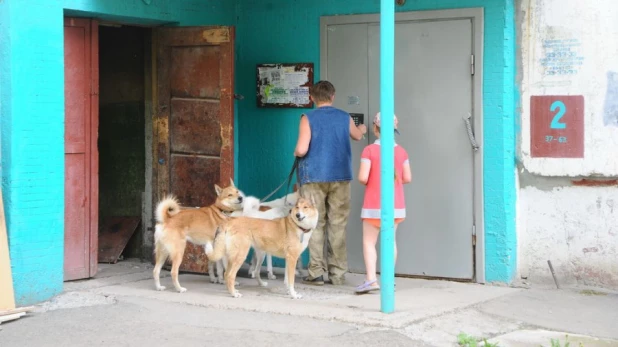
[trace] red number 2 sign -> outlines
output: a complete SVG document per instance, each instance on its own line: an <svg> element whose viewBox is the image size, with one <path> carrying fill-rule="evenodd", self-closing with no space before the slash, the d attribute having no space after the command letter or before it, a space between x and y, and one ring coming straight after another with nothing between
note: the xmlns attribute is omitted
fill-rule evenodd
<svg viewBox="0 0 618 347"><path fill-rule="evenodd" d="M531 96L530 103L531 157L562 158L584 158L584 97L580 95L553 95L551 96Z"/></svg>

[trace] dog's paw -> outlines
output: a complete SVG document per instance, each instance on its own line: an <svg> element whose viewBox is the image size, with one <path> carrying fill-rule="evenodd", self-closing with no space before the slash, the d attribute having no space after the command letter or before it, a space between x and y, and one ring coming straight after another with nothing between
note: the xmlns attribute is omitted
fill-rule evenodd
<svg viewBox="0 0 618 347"><path fill-rule="evenodd" d="M264 281L260 281L262 282L259 282L259 285L262 287L266 287L268 286L268 282Z"/></svg>
<svg viewBox="0 0 618 347"><path fill-rule="evenodd" d="M269 272L268 275L268 279L273 280L275 280L277 278L276 275L272 274L274 273Z"/></svg>
<svg viewBox="0 0 618 347"><path fill-rule="evenodd" d="M215 277L210 277L210 282L214 284L216 284L218 281L219 280Z"/></svg>
<svg viewBox="0 0 618 347"><path fill-rule="evenodd" d="M242 296L242 294L238 291L236 290L232 295L232 297L237 298L241 298Z"/></svg>
<svg viewBox="0 0 618 347"><path fill-rule="evenodd" d="M255 272L251 271L252 272L248 272L250 273L250 276L253 280L255 277Z"/></svg>
<svg viewBox="0 0 618 347"><path fill-rule="evenodd" d="M167 288L164 286L158 285L160 286L156 286L156 290L159 291L163 291Z"/></svg>
<svg viewBox="0 0 618 347"><path fill-rule="evenodd" d="M296 277L300 277L301 276L301 272L299 270L295 270L295 275Z"/></svg>
<svg viewBox="0 0 618 347"><path fill-rule="evenodd" d="M300 294L295 292L291 292L293 293L290 293L290 297L293 299L301 299L303 296Z"/></svg>
<svg viewBox="0 0 618 347"><path fill-rule="evenodd" d="M178 293L183 293L187 291L187 289L183 287L179 287L181 288L177 288Z"/></svg>
<svg viewBox="0 0 618 347"><path fill-rule="evenodd" d="M213 282L219 284L223 284L225 283L223 278L216 278L215 282Z"/></svg>

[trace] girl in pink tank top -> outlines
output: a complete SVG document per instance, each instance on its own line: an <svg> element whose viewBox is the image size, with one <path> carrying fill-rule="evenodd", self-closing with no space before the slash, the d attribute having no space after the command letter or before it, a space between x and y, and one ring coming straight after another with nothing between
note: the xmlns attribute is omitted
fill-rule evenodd
<svg viewBox="0 0 618 347"><path fill-rule="evenodd" d="M367 275L364 283L355 288L357 293L365 293L380 289L376 276L376 266L377 258L376 245L380 229L380 220L381 216L380 199L380 113L376 113L373 123L373 131L377 139L374 143L365 147L362 153L358 179L361 184L366 185L364 200L361 215L363 222L363 252ZM403 185L411 182L411 171L407 151L395 143L394 153L395 173L394 181L395 209L394 213L395 233L399 223L405 219L406 213ZM397 129L398 119L394 116L395 131L399 133ZM395 262L397 257L397 248L395 239Z"/></svg>

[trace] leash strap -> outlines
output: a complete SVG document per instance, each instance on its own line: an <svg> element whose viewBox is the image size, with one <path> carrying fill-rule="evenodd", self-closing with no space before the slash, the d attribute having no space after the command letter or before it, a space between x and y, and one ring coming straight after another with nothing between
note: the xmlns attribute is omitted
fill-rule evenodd
<svg viewBox="0 0 618 347"><path fill-rule="evenodd" d="M298 167L299 159L301 158L296 157L291 170L287 178L273 191L265 197L260 200L260 203L264 202L268 199L283 187L283 186L287 181L287 188L286 192L289 191L289 187L292 180L294 174Z"/></svg>

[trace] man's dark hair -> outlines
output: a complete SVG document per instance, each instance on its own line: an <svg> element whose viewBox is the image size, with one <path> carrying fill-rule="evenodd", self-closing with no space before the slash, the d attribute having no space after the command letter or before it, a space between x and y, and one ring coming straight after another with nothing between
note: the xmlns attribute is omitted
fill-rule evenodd
<svg viewBox="0 0 618 347"><path fill-rule="evenodd" d="M312 86L309 91L311 96L316 103L326 102L330 102L332 98L335 94L335 88L331 82L325 81L319 81Z"/></svg>

